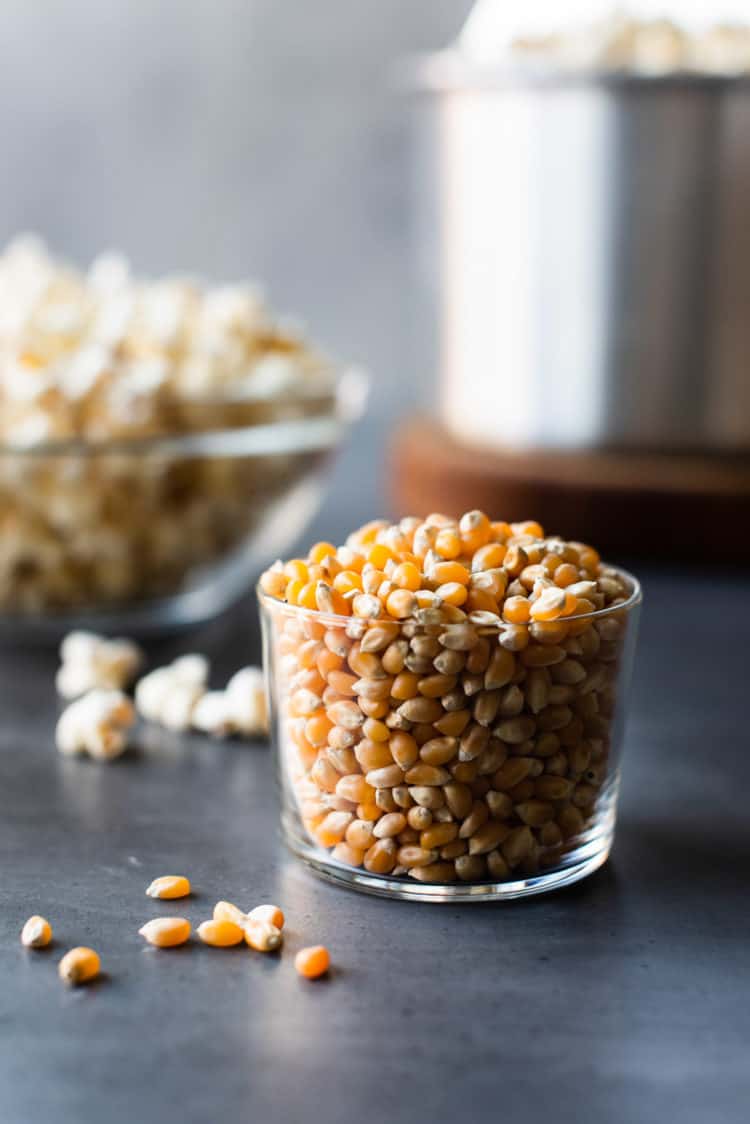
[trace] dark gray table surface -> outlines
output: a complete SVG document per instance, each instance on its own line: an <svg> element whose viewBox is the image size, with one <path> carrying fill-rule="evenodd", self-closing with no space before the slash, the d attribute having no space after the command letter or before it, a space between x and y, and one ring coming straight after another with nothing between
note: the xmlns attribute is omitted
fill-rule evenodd
<svg viewBox="0 0 750 1124"><path fill-rule="evenodd" d="M137 752L108 767L59 757L53 747L55 658L40 652L0 653L0 1117L1 1124L157 1124L218 1119L293 1123L505 1121L739 1123L749 1117L750 751L749 737L750 596L740 577L678 576L646 573L646 603L627 740L619 833L612 860L602 871L570 890L505 906L432 906L383 901L325 885L285 853L279 840L270 755L267 746L224 743L147 731ZM145 947L136 930L148 917L179 911L199 923L219 897L246 905L270 899L288 914L287 950L278 958L194 945L167 953ZM250 603L219 623L149 652L154 662L189 646L217 656L217 678L259 653L254 610ZM100 950L106 975L96 986L69 992L55 977L61 949L86 942ZM293 950L318 940L331 947L335 968L329 980L309 985L295 976ZM143 895L150 878L169 871L189 874L197 893L185 903L154 903ZM49 953L28 953L17 941L22 920L38 910L52 920L57 940Z"/></svg>

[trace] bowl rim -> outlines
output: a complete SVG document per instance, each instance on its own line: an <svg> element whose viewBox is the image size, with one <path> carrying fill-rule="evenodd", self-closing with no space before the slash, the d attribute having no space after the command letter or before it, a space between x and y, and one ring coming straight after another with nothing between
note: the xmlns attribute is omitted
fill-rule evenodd
<svg viewBox="0 0 750 1124"><path fill-rule="evenodd" d="M323 450L334 446L345 431L360 418L366 407L371 380L360 367L344 367L339 370L328 393L324 395L301 395L278 401L281 406L328 399L331 404L327 412L294 418L280 418L273 421L234 427L96 440L77 437L26 446L0 442L0 458L41 459L55 457L99 457L111 455L140 457L150 453L173 456L263 456ZM243 402L266 402L271 400L247 398Z"/></svg>
<svg viewBox="0 0 750 1124"><path fill-rule="evenodd" d="M256 593L261 606L269 612L280 613L329 624L333 627L345 628L355 621L366 627L384 623L402 625L411 622L419 628L440 626L444 629L456 628L465 622L436 622L432 624L421 624L415 616L400 620L388 617L374 618L362 618L322 612L318 610L290 604L264 592L257 582ZM591 612L567 616L550 623L571 623L579 621L603 619L616 613L629 612L644 601L641 582L629 570L603 561L602 566L624 578L631 585L631 592L626 600ZM499 635L514 625L509 622L502 621L498 624L477 625L483 635Z"/></svg>

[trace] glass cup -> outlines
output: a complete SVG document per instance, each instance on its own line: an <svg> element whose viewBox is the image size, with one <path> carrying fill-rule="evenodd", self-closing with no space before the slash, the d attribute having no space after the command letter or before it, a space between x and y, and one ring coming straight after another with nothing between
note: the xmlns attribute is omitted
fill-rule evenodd
<svg viewBox="0 0 750 1124"><path fill-rule="evenodd" d="M622 737L642 595L637 579L620 570L629 592L626 599L607 608L529 629L518 625L431 622L428 611L420 620L361 620L289 606L259 591L273 746L280 789L283 835L292 851L328 880L373 894L426 901L483 901L516 898L566 886L592 873L607 860L614 836Z"/></svg>

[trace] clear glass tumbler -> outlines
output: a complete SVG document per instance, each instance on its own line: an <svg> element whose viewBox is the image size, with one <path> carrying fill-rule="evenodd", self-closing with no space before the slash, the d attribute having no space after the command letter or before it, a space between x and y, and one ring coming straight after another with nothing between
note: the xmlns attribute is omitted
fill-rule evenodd
<svg viewBox="0 0 750 1124"><path fill-rule="evenodd" d="M608 608L550 623L532 638L524 626L353 619L290 606L259 592L273 744L277 764L284 838L291 850L325 878L346 886L379 895L427 901L482 901L515 898L562 887L589 875L606 861L614 837L621 743L642 596L638 580L621 570L628 598Z"/></svg>

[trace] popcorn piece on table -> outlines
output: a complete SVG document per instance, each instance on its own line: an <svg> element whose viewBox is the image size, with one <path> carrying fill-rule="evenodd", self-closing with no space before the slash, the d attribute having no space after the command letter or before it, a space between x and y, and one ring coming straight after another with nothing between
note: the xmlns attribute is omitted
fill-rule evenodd
<svg viewBox="0 0 750 1124"><path fill-rule="evenodd" d="M94 689L70 704L61 715L56 728L55 738L58 749L64 755L88 754L97 760L111 760L121 755L127 747L129 731L135 721L135 712L132 702L119 690Z"/></svg>
<svg viewBox="0 0 750 1124"><path fill-rule="evenodd" d="M209 665L204 656L197 654L189 654L178 659L168 666L156 669L142 678L136 686L135 701L138 712L147 720L158 723L176 731L186 730L190 728L196 706L206 693Z"/></svg>
<svg viewBox="0 0 750 1124"><path fill-rule="evenodd" d="M74 699L96 688L125 689L134 679L143 661L143 652L133 641L125 638L107 639L91 632L73 631L63 640L60 650L62 664L56 676L56 684L59 695L67 699Z"/></svg>
<svg viewBox="0 0 750 1124"><path fill-rule="evenodd" d="M248 666L235 673L227 684L226 691L230 714L237 732L248 737L267 732L268 723L264 679L262 669Z"/></svg>
<svg viewBox="0 0 750 1124"><path fill-rule="evenodd" d="M192 724L195 729L216 737L229 737L236 731L229 710L227 695L226 691L207 691L195 706L192 717Z"/></svg>
<svg viewBox="0 0 750 1124"><path fill-rule="evenodd" d="M267 716L263 674L259 668L247 667L239 670L229 681L225 690L208 692L200 699L193 713L193 726L197 729L217 737L225 737L238 734L249 738L267 732Z"/></svg>

